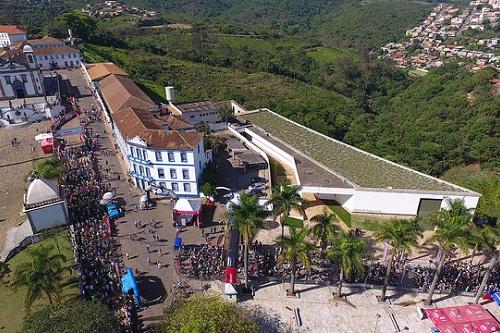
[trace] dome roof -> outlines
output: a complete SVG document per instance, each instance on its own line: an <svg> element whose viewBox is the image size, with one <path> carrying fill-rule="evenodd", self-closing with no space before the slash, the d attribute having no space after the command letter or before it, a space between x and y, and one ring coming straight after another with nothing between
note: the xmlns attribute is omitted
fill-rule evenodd
<svg viewBox="0 0 500 333"><path fill-rule="evenodd" d="M56 199L60 199L58 185L55 183L46 179L40 178L36 178L38 179L33 180L28 188L25 201L25 204L36 204L42 202Z"/></svg>
<svg viewBox="0 0 500 333"><path fill-rule="evenodd" d="M31 46L29 45L25 45L23 48L23 53L32 53L34 52Z"/></svg>

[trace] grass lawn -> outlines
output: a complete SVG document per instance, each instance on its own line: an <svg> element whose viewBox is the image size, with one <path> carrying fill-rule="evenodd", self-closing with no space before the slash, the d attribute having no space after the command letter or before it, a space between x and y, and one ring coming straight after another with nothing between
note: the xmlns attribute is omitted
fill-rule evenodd
<svg viewBox="0 0 500 333"><path fill-rule="evenodd" d="M304 221L297 218L291 217L287 217L284 222L285 225L294 228L303 228L304 226Z"/></svg>
<svg viewBox="0 0 500 333"><path fill-rule="evenodd" d="M352 227L352 219L351 214L347 211L340 205L336 202L332 201L323 200L324 204L338 216L348 227Z"/></svg>
<svg viewBox="0 0 500 333"><path fill-rule="evenodd" d="M14 333L20 330L25 313L24 308L24 300L26 288L19 288L15 291L0 284L0 333ZM57 253L56 239L62 254L67 258L65 265L67 268L73 264L73 254L71 246L66 238L67 230L27 248L37 247L43 245L53 245L53 253ZM30 257L26 249L11 258L8 263L12 272L22 263L31 261ZM73 283L64 287L63 296L65 301L78 295L79 293L77 284ZM42 298L33 304L33 309L50 304L47 298ZM72 277L68 275L66 281L68 283L72 281ZM9 277L4 280L8 280L13 278L13 272Z"/></svg>
<svg viewBox="0 0 500 333"><path fill-rule="evenodd" d="M282 39L266 39L251 37L245 37L219 36L218 39L222 42L228 46L232 48L238 48L242 46L268 51L272 51L276 48L284 47L297 48L304 46L304 42L299 39L291 37L286 38Z"/></svg>
<svg viewBox="0 0 500 333"><path fill-rule="evenodd" d="M345 48L318 47L313 49L308 50L306 54L315 60L319 63L325 64L334 62L341 57L345 56L354 57L355 59L356 55L355 52L349 49Z"/></svg>

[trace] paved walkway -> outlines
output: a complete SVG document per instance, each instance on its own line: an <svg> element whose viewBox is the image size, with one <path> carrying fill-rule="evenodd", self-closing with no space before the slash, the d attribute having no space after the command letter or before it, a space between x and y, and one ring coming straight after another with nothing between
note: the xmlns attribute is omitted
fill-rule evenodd
<svg viewBox="0 0 500 333"><path fill-rule="evenodd" d="M180 279L176 273L173 258L173 245L176 231L172 223L172 208L169 200L157 200L155 206L145 211L138 210L139 197L145 193L130 185L127 180L125 165L120 153L103 154L102 151L113 150L114 145L110 132L101 121L90 125L94 132L100 135L101 154L98 158L103 177L107 177L106 169L110 169L109 177L106 181L110 183L116 199L125 210L124 216L115 221L115 227L114 234L117 238L124 266L139 270L138 282L141 295L144 299L144 307L139 311L139 315L145 326L159 319L163 314L163 308L170 302L171 286ZM183 231L181 235L185 244L199 244L204 242L199 229L189 226ZM93 97L80 98L79 103L81 108L90 108ZM190 282L195 290L201 290L201 283ZM142 227L137 228L134 224L135 220L141 220ZM132 240L130 235L136 235L139 240ZM156 234L159 240L155 240ZM156 263L160 262L160 268Z"/></svg>

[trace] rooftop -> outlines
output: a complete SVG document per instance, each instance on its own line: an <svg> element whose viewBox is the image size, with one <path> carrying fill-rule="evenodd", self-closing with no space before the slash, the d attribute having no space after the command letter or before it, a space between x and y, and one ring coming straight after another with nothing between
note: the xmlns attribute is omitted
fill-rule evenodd
<svg viewBox="0 0 500 333"><path fill-rule="evenodd" d="M386 188L454 192L473 192L455 185L440 180L384 159L314 131L287 119L269 110L259 110L255 112L249 112L238 116L252 123L265 131L271 136L307 156L312 160L361 187L381 189Z"/></svg>
<svg viewBox="0 0 500 333"><path fill-rule="evenodd" d="M100 81L100 90L102 95L110 110L111 114L114 114L127 107L145 109L149 109L157 107L155 103L141 90L129 76L115 75L113 74L106 77Z"/></svg>
<svg viewBox="0 0 500 333"><path fill-rule="evenodd" d="M77 49L66 46L58 46L56 47L52 47L34 48L34 54L38 56L43 55L67 54L69 54L80 53L81 52Z"/></svg>
<svg viewBox="0 0 500 333"><path fill-rule="evenodd" d="M64 46L64 41L60 39L52 37L46 36L40 39L31 39L27 41L28 44L37 46L40 45L57 44L61 44L61 42Z"/></svg>
<svg viewBox="0 0 500 333"><path fill-rule="evenodd" d="M192 102L180 104L176 104L174 105L184 113L195 112L217 111L220 109L220 103L214 103L210 101L206 100L207 101L202 101Z"/></svg>
<svg viewBox="0 0 500 333"><path fill-rule="evenodd" d="M27 33L23 30L14 25L0 25L0 32L3 33L7 33L10 35L26 34Z"/></svg>
<svg viewBox="0 0 500 333"><path fill-rule="evenodd" d="M128 76L128 74L120 68L114 64L112 63L99 63L97 64L89 65L88 71L89 77L90 75L91 80L96 81L100 80L112 74L117 75Z"/></svg>

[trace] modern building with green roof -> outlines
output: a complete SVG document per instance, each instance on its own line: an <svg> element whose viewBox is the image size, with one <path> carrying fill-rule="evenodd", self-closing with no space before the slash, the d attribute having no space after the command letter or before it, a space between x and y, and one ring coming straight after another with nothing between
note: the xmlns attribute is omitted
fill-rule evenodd
<svg viewBox="0 0 500 333"><path fill-rule="evenodd" d="M302 192L315 194L319 198L335 200L352 213L398 216L409 216L424 215L431 211L446 207L448 199L463 199L467 208L476 208L480 194L379 157L307 128L267 109L237 113L241 124L233 124L232 129L250 141L273 158L284 164L294 172L296 181L302 188Z"/></svg>

